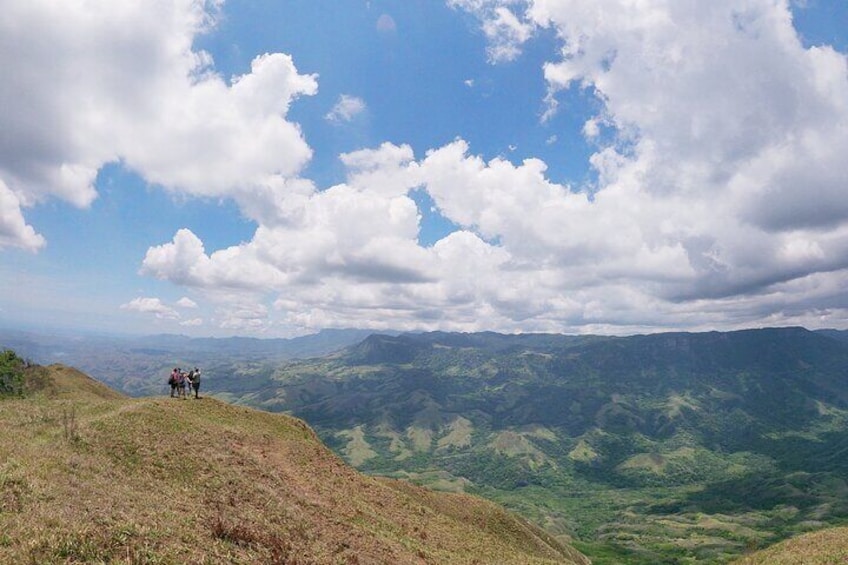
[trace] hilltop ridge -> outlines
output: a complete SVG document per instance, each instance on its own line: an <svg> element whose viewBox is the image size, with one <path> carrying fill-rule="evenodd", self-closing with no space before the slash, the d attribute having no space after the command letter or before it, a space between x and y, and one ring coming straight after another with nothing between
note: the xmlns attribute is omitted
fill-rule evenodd
<svg viewBox="0 0 848 565"><path fill-rule="evenodd" d="M388 563L492 563L585 564L589 561L575 550L493 504L471 496L435 493L400 481L362 476L329 451L302 420L231 405L209 398L182 400L165 397L130 399L63 365L27 368L27 394L0 402L0 562L195 563Z"/></svg>

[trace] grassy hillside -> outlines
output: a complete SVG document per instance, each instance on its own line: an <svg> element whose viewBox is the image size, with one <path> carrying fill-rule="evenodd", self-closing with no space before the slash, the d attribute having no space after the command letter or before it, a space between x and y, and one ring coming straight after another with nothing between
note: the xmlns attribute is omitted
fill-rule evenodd
<svg viewBox="0 0 848 565"><path fill-rule="evenodd" d="M275 563L280 564L587 563L580 554L495 505L470 496L437 494L400 481L361 476L329 451L301 420L221 403L210 398L184 400L167 398L129 399L62 365L23 368L24 386L0 400L0 563Z"/></svg>
<svg viewBox="0 0 848 565"><path fill-rule="evenodd" d="M828 529L803 535L787 540L767 549L753 553L737 561L732 565L839 565L848 563L848 527Z"/></svg>

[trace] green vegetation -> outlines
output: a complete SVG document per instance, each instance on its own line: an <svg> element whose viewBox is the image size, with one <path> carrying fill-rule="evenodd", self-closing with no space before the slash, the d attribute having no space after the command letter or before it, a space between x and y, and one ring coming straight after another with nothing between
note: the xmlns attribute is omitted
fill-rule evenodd
<svg viewBox="0 0 848 565"><path fill-rule="evenodd" d="M848 562L848 527L827 529L819 532L806 534L783 542L765 550L758 551L734 562L734 565L836 565Z"/></svg>
<svg viewBox="0 0 848 565"><path fill-rule="evenodd" d="M744 553L794 535L848 520L848 392L843 383L848 361L848 342L824 334L788 328L727 333L671 334L625 338L443 333L371 337L340 355L286 364L266 373L265 380L232 378L219 386L234 401L298 415L310 423L331 448L367 473L407 478L429 486L463 490L494 500L530 519L565 542L573 539L597 563L724 563Z"/></svg>
<svg viewBox="0 0 848 565"><path fill-rule="evenodd" d="M848 389L844 386L848 354L847 332L809 332L798 327L725 333L671 334L622 338L592 336L467 334L373 336L340 354L291 363L254 343L235 343L224 350L184 361L179 352L190 345L177 339L169 348L138 349L107 355L87 350L76 353L109 372L105 380L130 393L161 394L169 366L199 363L207 374L206 392L230 403L290 414L306 419L330 448L368 474L400 478L443 490L479 494L514 510L567 544L572 540L598 563L723 563L781 540L848 521ZM68 443L85 445L86 414L66 408L51 415ZM125 461L144 460L130 448L120 451Z"/></svg>
<svg viewBox="0 0 848 565"><path fill-rule="evenodd" d="M24 392L24 361L17 356L14 351L9 350L5 350L0 353L0 398L11 396L21 396Z"/></svg>
<svg viewBox="0 0 848 565"><path fill-rule="evenodd" d="M450 495L428 491L405 482L361 475L332 454L303 422L290 417L234 406L207 397L198 401L166 398L128 399L67 366L29 367L23 372L26 397L14 396L0 400L0 563L269 564L444 563L587 564L583 555L492 503L464 494Z"/></svg>

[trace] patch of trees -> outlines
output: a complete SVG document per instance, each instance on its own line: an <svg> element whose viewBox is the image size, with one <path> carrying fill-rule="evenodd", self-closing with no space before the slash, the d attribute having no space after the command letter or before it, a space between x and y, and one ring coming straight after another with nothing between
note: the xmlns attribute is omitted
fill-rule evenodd
<svg viewBox="0 0 848 565"><path fill-rule="evenodd" d="M0 355L0 397L22 396L24 392L24 369L26 362L22 359L12 350L4 350Z"/></svg>

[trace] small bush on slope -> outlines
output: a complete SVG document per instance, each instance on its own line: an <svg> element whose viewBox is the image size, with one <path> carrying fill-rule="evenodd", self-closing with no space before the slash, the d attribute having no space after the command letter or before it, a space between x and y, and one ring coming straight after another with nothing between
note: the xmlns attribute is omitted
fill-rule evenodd
<svg viewBox="0 0 848 565"><path fill-rule="evenodd" d="M10 396L19 396L23 394L23 389L24 379L23 374L24 362L11 350L0 351L0 398Z"/></svg>

